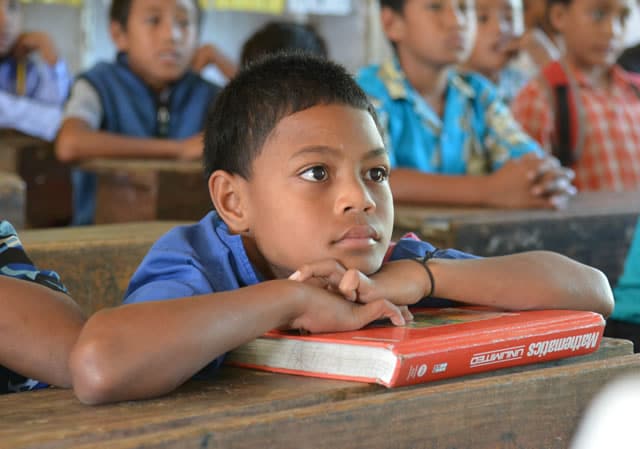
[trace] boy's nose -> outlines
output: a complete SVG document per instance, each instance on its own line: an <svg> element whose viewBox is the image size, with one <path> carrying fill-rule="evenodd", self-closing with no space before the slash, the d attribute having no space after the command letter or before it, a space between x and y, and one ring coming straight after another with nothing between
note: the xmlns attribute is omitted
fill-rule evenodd
<svg viewBox="0 0 640 449"><path fill-rule="evenodd" d="M339 188L339 192L336 204L336 212L340 214L352 212L370 212L375 210L376 205L369 191L363 183L364 182L355 180L346 185L344 185Z"/></svg>

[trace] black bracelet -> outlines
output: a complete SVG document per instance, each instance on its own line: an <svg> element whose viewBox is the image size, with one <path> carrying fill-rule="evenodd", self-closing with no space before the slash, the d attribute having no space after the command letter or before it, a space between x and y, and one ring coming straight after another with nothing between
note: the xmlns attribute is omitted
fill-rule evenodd
<svg viewBox="0 0 640 449"><path fill-rule="evenodd" d="M423 257L418 257L412 260L414 260L422 265L426 271L430 280L430 285L431 285L429 293L424 298L431 298L435 290L435 280L432 272L427 263L434 255L436 251L427 251Z"/></svg>

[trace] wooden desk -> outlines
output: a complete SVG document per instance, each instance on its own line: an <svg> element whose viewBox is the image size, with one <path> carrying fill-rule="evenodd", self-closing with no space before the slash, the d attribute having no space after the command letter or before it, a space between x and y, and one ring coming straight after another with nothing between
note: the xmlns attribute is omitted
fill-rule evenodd
<svg viewBox="0 0 640 449"><path fill-rule="evenodd" d="M159 399L96 407L82 406L69 391L53 389L0 397L0 443L6 448L113 448L291 448L446 448L507 449L520 447L533 448L566 448L582 413L595 393L608 381L621 374L640 369L640 355L630 355L630 343L606 338L600 350L589 356L489 373L416 386L389 390L379 386L274 374L228 367L222 369L218 378L212 381L191 381L174 393Z"/></svg>
<svg viewBox="0 0 640 449"><path fill-rule="evenodd" d="M73 297L88 315L102 308L121 304L127 286L130 278L154 242L168 230L181 223L177 222L115 224L40 230L27 230L19 234L29 256L39 268L51 269L58 272Z"/></svg>
<svg viewBox="0 0 640 449"><path fill-rule="evenodd" d="M207 184L204 178L202 162L197 161L116 159L96 159L79 165L82 169L96 173L98 177L96 224L156 220L200 220L212 207L208 192Z"/></svg>
<svg viewBox="0 0 640 449"><path fill-rule="evenodd" d="M25 223L25 210L26 186L23 180L17 175L0 171L0 220L7 220L11 222L14 227L18 229L24 227Z"/></svg>
<svg viewBox="0 0 640 449"><path fill-rule="evenodd" d="M451 247L483 256L494 256L530 250L545 249L561 253L602 270L612 283L616 282L622 271L625 258L640 212L640 192L614 193L591 192L580 194L571 202L568 209L563 211L539 210L512 210L445 208L431 208L396 205L395 238L409 231L415 231L424 239L440 247Z"/></svg>
<svg viewBox="0 0 640 449"><path fill-rule="evenodd" d="M14 132L1 131L0 136L0 170L19 175L26 184L26 219L28 227L47 227L67 225L70 221L72 214L72 192L69 167L59 162L55 156L53 145L48 142Z"/></svg>

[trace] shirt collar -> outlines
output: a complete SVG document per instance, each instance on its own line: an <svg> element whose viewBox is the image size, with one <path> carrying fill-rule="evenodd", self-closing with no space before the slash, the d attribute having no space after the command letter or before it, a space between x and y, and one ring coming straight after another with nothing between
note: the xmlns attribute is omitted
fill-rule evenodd
<svg viewBox="0 0 640 449"><path fill-rule="evenodd" d="M612 86L629 87L638 84L629 73L616 64L611 67L609 74L612 82ZM583 71L563 63L564 70L570 70L571 74L580 87L590 88L594 88L593 83L588 78Z"/></svg>

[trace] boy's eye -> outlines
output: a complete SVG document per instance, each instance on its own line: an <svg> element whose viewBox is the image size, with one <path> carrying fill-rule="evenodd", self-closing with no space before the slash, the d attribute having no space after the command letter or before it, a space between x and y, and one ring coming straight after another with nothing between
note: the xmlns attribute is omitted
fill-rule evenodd
<svg viewBox="0 0 640 449"><path fill-rule="evenodd" d="M367 178L377 183L382 183L388 179L388 170L384 167L376 167L367 171Z"/></svg>
<svg viewBox="0 0 640 449"><path fill-rule="evenodd" d="M490 17L488 13L478 13L477 15L477 19L478 23L484 24L488 22Z"/></svg>
<svg viewBox="0 0 640 449"><path fill-rule="evenodd" d="M433 11L440 11L443 7L443 2L441 1L430 1L426 3L426 8Z"/></svg>
<svg viewBox="0 0 640 449"><path fill-rule="evenodd" d="M598 22L603 20L604 19L606 15L606 11L601 8L597 8L591 11L591 15L593 20Z"/></svg>
<svg viewBox="0 0 640 449"><path fill-rule="evenodd" d="M328 172L325 166L314 166L307 169L300 174L301 178L305 180L315 182L320 182L325 181L328 177Z"/></svg>
<svg viewBox="0 0 640 449"><path fill-rule="evenodd" d="M148 16L145 21L150 24L155 25L159 23L160 23L160 17L158 16Z"/></svg>

